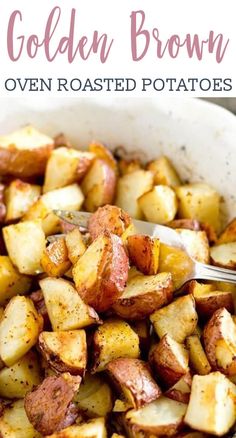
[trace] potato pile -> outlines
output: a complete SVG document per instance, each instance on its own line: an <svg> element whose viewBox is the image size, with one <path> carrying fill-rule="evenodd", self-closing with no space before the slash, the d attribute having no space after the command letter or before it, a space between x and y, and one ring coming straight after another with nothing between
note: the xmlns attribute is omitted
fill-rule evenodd
<svg viewBox="0 0 236 438"><path fill-rule="evenodd" d="M182 251L164 244L156 238L140 234L133 223L133 218L168 225L181 234L189 254L198 261L236 269L236 218L222 233L220 219L220 196L206 183L183 184L169 160L161 157L145 165L133 157L117 158L100 143L91 143L87 152L75 150L63 135L53 139L30 127L0 138L0 224L0 438L7 438L123 438L153 438L157 437L204 438L232 433L236 420L236 322L235 309L236 287L223 283L190 281L179 291L191 267L190 257ZM86 227L72 225L59 219L54 213L55 209L72 211L85 210L92 213Z"/></svg>

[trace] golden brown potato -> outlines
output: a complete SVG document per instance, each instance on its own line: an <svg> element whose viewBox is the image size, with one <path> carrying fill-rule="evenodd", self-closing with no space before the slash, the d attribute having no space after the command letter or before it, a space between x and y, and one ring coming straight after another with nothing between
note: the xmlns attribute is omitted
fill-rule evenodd
<svg viewBox="0 0 236 438"><path fill-rule="evenodd" d="M234 218L226 227L220 235L217 242L218 245L223 244L234 242L236 241L236 218Z"/></svg>
<svg viewBox="0 0 236 438"><path fill-rule="evenodd" d="M43 253L41 260L41 265L44 271L48 276L57 277L63 276L69 269L71 265L68 255L67 244L66 246L65 238L60 238L49 244Z"/></svg>
<svg viewBox="0 0 236 438"><path fill-rule="evenodd" d="M141 163L139 159L129 159L131 160L120 159L118 162L118 166L120 175L123 176L127 174L131 173L137 170L141 169Z"/></svg>
<svg viewBox="0 0 236 438"><path fill-rule="evenodd" d="M74 228L74 229L68 232L65 237L65 241L68 253L68 257L72 264L76 264L79 258L83 255L86 250L86 246L83 239L82 235L79 229L80 228Z"/></svg>
<svg viewBox="0 0 236 438"><path fill-rule="evenodd" d="M148 221L159 224L166 224L174 219L177 212L177 201L175 193L170 187L163 185L157 185L150 191L145 193L138 198L138 202L139 206L145 217Z"/></svg>
<svg viewBox="0 0 236 438"><path fill-rule="evenodd" d="M198 317L195 308L195 302L192 295L188 295L179 298L174 301L170 304L166 306L161 309L157 310L151 315L150 319L154 326L155 331L160 338L167 334L173 338L176 341L180 343L184 341L186 337L192 334L195 329L197 325Z"/></svg>
<svg viewBox="0 0 236 438"><path fill-rule="evenodd" d="M112 360L120 357L138 358L140 354L139 345L139 340L138 336L131 328L127 322L117 319L107 319L95 332L93 342L93 372L97 372L105 370L107 364Z"/></svg>
<svg viewBox="0 0 236 438"><path fill-rule="evenodd" d="M3 368L0 372L0 396L6 398L12 399L19 398L24 398L27 392L32 390L36 386L40 383L41 379L40 372L37 355L33 351L29 351L26 355L21 358L20 360L10 367Z"/></svg>
<svg viewBox="0 0 236 438"><path fill-rule="evenodd" d="M85 196L85 200L84 205L86 210L90 212L96 211L98 207L108 204L112 203L114 198L116 186L116 181L117 179L115 171L108 165L106 161L100 159L96 159L93 163L83 180L81 186L83 192Z"/></svg>
<svg viewBox="0 0 236 438"><path fill-rule="evenodd" d="M78 292L84 301L93 307L96 311L101 312L110 308L121 294L124 289L128 276L129 261L124 247L120 238L113 234L103 234L93 241L93 242L75 264L73 270L73 278Z"/></svg>
<svg viewBox="0 0 236 438"><path fill-rule="evenodd" d="M45 241L45 236L39 221L27 221L7 226L3 228L3 235L9 256L12 262L18 269L21 274L36 275L42 272L41 263L42 254L45 249L46 242Z"/></svg>
<svg viewBox="0 0 236 438"><path fill-rule="evenodd" d="M58 279L49 277L40 281L40 286L42 290L48 314L54 331L80 329L100 322L99 318L95 310L84 303L71 283L63 279Z"/></svg>
<svg viewBox="0 0 236 438"><path fill-rule="evenodd" d="M167 273L162 273L150 276L139 275L139 274L128 280L127 284L123 292L113 306L114 311L120 316L125 319L136 320L142 319L151 314L157 309L169 303L173 296L173 287L171 274Z"/></svg>
<svg viewBox="0 0 236 438"><path fill-rule="evenodd" d="M43 190L44 193L78 182L83 178L91 165L94 158L93 154L86 152L82 152L71 148L63 147L59 147L52 152L47 163Z"/></svg>
<svg viewBox="0 0 236 438"><path fill-rule="evenodd" d="M60 373L63 372L68 372L74 375L84 375L87 363L87 351L86 334L84 330L74 330L72 331L42 332L39 337L39 347L42 354L52 369Z"/></svg>
<svg viewBox="0 0 236 438"><path fill-rule="evenodd" d="M189 353L189 357L190 365L198 375L205 375L210 373L211 371L211 367L201 343L200 339L198 335L192 335L186 338L186 345L188 349Z"/></svg>
<svg viewBox="0 0 236 438"><path fill-rule="evenodd" d="M214 285L200 283L194 280L189 283L189 291L194 297L196 304L196 308L199 315L205 318L211 317L216 310L220 308L225 307L230 313L234 313L234 305L233 294L229 291L222 291L214 290Z"/></svg>
<svg viewBox="0 0 236 438"><path fill-rule="evenodd" d="M138 203L138 198L145 193L151 190L153 186L153 175L151 172L141 169L125 175L119 178L117 185L117 195L116 199L115 204L121 208L125 211L132 217L136 219L143 219L143 214L140 207Z"/></svg>
<svg viewBox="0 0 236 438"><path fill-rule="evenodd" d="M117 163L111 151L101 143L93 142L89 144L89 152L93 154L99 159L104 160L117 174L118 170L117 167Z"/></svg>
<svg viewBox="0 0 236 438"><path fill-rule="evenodd" d="M4 363L9 367L15 363L29 351L33 345L35 345L38 339L39 334L42 329L43 321L41 315L38 314L32 302L29 298L22 296L17 296L12 298L5 309L3 318L0 323L0 356Z"/></svg>
<svg viewBox="0 0 236 438"><path fill-rule="evenodd" d="M149 358L151 364L153 368L160 378L160 381L164 383L168 387L173 386L177 381L189 371L188 363L189 361L189 355L184 345L177 342L168 335L164 335L161 339L159 343L152 347Z"/></svg>
<svg viewBox="0 0 236 438"><path fill-rule="evenodd" d="M16 179L11 182L7 188L5 192L5 196L6 208L7 210L5 219L7 222L13 220L20 219L37 200L41 193L41 187L37 185L30 184L22 181L20 179Z"/></svg>
<svg viewBox="0 0 236 438"><path fill-rule="evenodd" d="M42 438L42 436L35 430L33 426L29 421L24 408L24 400L16 400L18 401L13 401L10 405L5 407L3 414L0 418L0 436L3 438Z"/></svg>
<svg viewBox="0 0 236 438"><path fill-rule="evenodd" d="M13 175L17 177L28 177L42 175L45 169L47 161L54 146L54 142L53 139L43 134L31 126L27 126L8 135L0 136L0 175Z"/></svg>
<svg viewBox="0 0 236 438"><path fill-rule="evenodd" d="M210 254L212 263L217 266L230 269L236 269L236 240L235 242L227 243L211 247Z"/></svg>
<svg viewBox="0 0 236 438"><path fill-rule="evenodd" d="M204 376L195 375L193 378L190 400L184 420L187 425L194 429L218 436L221 436L227 433L235 422L235 405L236 389L235 385L228 380L224 375L219 372L214 372Z"/></svg>
<svg viewBox="0 0 236 438"><path fill-rule="evenodd" d="M159 265L159 261L160 243L159 239L150 237L146 235L136 234L137 235L132 235L127 238L127 245L129 256L131 263L135 265L139 271L140 271L144 274L149 275L153 275L157 274Z"/></svg>
<svg viewBox="0 0 236 438"><path fill-rule="evenodd" d="M126 400L131 403L131 407L138 409L148 403L157 399L161 395L161 391L151 375L148 364L140 360L131 358L118 358L109 362L106 368L112 381L116 386L118 390L122 392Z"/></svg>
<svg viewBox="0 0 236 438"><path fill-rule="evenodd" d="M176 219L172 221L171 221L168 223L166 225L171 228L178 229L186 229L194 231L200 231L201 229L200 222L194 219Z"/></svg>
<svg viewBox="0 0 236 438"><path fill-rule="evenodd" d="M179 202L179 210L178 208L179 217L182 218L195 219L201 222L211 224L216 231L219 231L220 223L220 196L213 188L206 184L200 183L193 184L187 184L176 188L176 194L178 198Z"/></svg>
<svg viewBox="0 0 236 438"><path fill-rule="evenodd" d="M144 319L142 320L132 321L131 325L132 329L136 332L139 337L139 341L140 347L142 353L145 358L150 348L151 342L151 325L149 320L148 319Z"/></svg>
<svg viewBox="0 0 236 438"><path fill-rule="evenodd" d="M73 401L74 396L78 390L81 382L81 376L72 376L68 373L63 373L59 377L53 376L47 378L33 391L28 393L25 398L25 409L30 422L31 422L35 429L43 435L51 434L73 424L79 414Z"/></svg>
<svg viewBox="0 0 236 438"><path fill-rule="evenodd" d="M190 373L191 372L188 372L180 378L173 386L166 391L164 395L169 398L175 400L179 402L188 404L190 395L192 381L192 377Z"/></svg>
<svg viewBox="0 0 236 438"><path fill-rule="evenodd" d="M195 260L201 263L209 264L210 258L210 252L208 240L205 231L197 231L182 229L175 230L179 233L181 237L188 254Z"/></svg>
<svg viewBox="0 0 236 438"><path fill-rule="evenodd" d="M181 249L177 248L161 243L160 247L159 268L159 272L169 272L172 274L172 278L174 285L174 289L177 289L185 283L189 279L189 275L193 270L193 262L187 253Z"/></svg>
<svg viewBox="0 0 236 438"><path fill-rule="evenodd" d="M29 290L31 286L31 282L32 282L31 278L19 273L12 263L8 256L0 256L0 305L4 305L9 299L16 295L26 294Z"/></svg>
<svg viewBox="0 0 236 438"><path fill-rule="evenodd" d="M163 396L137 410L131 410L126 413L125 420L130 430L135 434L139 432L142 435L134 435L139 437L143 436L142 434L153 437L165 435L170 436L174 435L183 428L184 424L183 422L185 413L188 405L170 399Z"/></svg>
<svg viewBox="0 0 236 438"><path fill-rule="evenodd" d="M133 404L131 402L123 401L125 400L116 399L114 405L112 412L119 413L127 412L129 409L133 408Z"/></svg>
<svg viewBox="0 0 236 438"><path fill-rule="evenodd" d="M160 185L165 185L173 187L178 186L182 183L181 182L179 176L176 171L171 162L167 157L163 156L151 162L147 165L147 169L154 173L154 184L157 185L162 184Z"/></svg>
<svg viewBox="0 0 236 438"><path fill-rule="evenodd" d="M221 371L224 374L232 376L232 375L236 374L236 326L229 312L224 307L215 312L207 324L204 329L203 337L206 355L213 369Z"/></svg>
<svg viewBox="0 0 236 438"><path fill-rule="evenodd" d="M101 234L107 231L121 237L127 228L131 223L131 219L129 215L120 208L116 206L112 205L106 205L101 207L89 218L88 223L88 230L90 234L92 240L94 240Z"/></svg>
<svg viewBox="0 0 236 438"><path fill-rule="evenodd" d="M98 417L105 417L112 411L113 403L113 397L111 389L107 382L101 377L97 375L91 375L86 373L85 377L74 399L80 412L84 415L89 418Z"/></svg>
<svg viewBox="0 0 236 438"><path fill-rule="evenodd" d="M46 437L47 438L107 438L107 433L105 425L105 419L103 418L99 418L91 420L89 422L80 424L78 425L73 425L65 429Z"/></svg>

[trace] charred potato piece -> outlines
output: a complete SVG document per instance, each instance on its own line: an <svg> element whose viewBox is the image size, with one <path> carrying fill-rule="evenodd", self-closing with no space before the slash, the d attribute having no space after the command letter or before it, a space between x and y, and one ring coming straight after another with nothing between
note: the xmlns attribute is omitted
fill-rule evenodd
<svg viewBox="0 0 236 438"><path fill-rule="evenodd" d="M204 350L201 343L200 339L198 335L192 335L186 338L186 345L188 349L189 353L189 358L191 367L192 367L197 374L201 375L205 375L210 373L211 371L211 367Z"/></svg>
<svg viewBox="0 0 236 438"><path fill-rule="evenodd" d="M181 183L179 176L176 171L171 162L167 157L163 156L151 162L147 165L147 169L151 171L154 175L154 184L157 185L162 184L160 185L165 185L173 187L179 186Z"/></svg>
<svg viewBox="0 0 236 438"><path fill-rule="evenodd" d="M20 219L37 200L40 196L41 192L41 187L37 185L29 184L18 179L12 181L7 188L5 192L6 211L6 215L5 219L7 222L13 220Z"/></svg>
<svg viewBox="0 0 236 438"><path fill-rule="evenodd" d="M12 262L18 269L21 274L36 275L42 271L41 262L42 255L46 245L44 232L43 231L40 222L36 221L27 221L25 222L19 223L12 225L3 228L3 235L9 256Z"/></svg>
<svg viewBox="0 0 236 438"><path fill-rule="evenodd" d="M140 207L138 202L138 198L145 193L151 190L153 185L153 175L150 171L146 171L142 169L129 173L119 178L117 185L117 195L116 199L115 204L124 210L132 217L136 219L143 219L143 214Z"/></svg>
<svg viewBox="0 0 236 438"><path fill-rule="evenodd" d="M131 406L137 409L150 402L157 399L161 395L161 391L151 375L150 370L147 363L137 359L127 358L118 358L109 362L106 368L113 382L124 395L127 401L131 403Z"/></svg>
<svg viewBox="0 0 236 438"><path fill-rule="evenodd" d="M211 247L210 254L212 263L217 266L224 267L222 268L235 269L236 271L236 240L235 242L218 245Z"/></svg>
<svg viewBox="0 0 236 438"><path fill-rule="evenodd" d="M146 219L151 222L161 224L167 224L168 222L173 220L177 212L177 201L175 193L170 187L163 185L157 185L150 191L144 194L138 198L138 204Z"/></svg>
<svg viewBox="0 0 236 438"><path fill-rule="evenodd" d="M134 434L139 433L150 436L161 436L163 435L170 436L174 435L183 428L184 424L183 422L187 407L188 406L163 396L137 410L131 410L126 414L125 419L128 427Z"/></svg>
<svg viewBox="0 0 236 438"><path fill-rule="evenodd" d="M186 337L192 334L195 329L197 325L198 317L197 313L195 309L195 302L192 295L187 295L179 298L174 301L170 304L156 311L151 315L150 319L154 326L155 331L160 338L166 334L172 337L172 339L180 343L184 341Z"/></svg>
<svg viewBox="0 0 236 438"><path fill-rule="evenodd" d="M232 292L214 290L214 285L200 283L194 280L190 282L189 289L190 292L194 297L198 314L204 318L208 318L212 316L214 312L220 308L225 307L230 313L234 313L234 303L233 296Z"/></svg>
<svg viewBox="0 0 236 438"><path fill-rule="evenodd" d="M24 398L27 392L32 390L36 386L40 383L41 379L40 372L37 355L32 351L23 356L20 360L10 367L3 368L0 372L0 396L6 398L12 399L19 398Z"/></svg>
<svg viewBox="0 0 236 438"><path fill-rule="evenodd" d="M68 232L65 237L65 241L68 253L68 257L72 264L76 264L79 258L83 255L86 250L86 246L83 240L82 234L78 228L74 228L73 230Z"/></svg>
<svg viewBox="0 0 236 438"><path fill-rule="evenodd" d="M87 211L92 212L96 211L98 207L108 204L112 203L114 198L116 186L117 179L115 171L108 165L106 161L100 159L96 159L93 163L83 180L81 186L82 190L84 194L85 198L84 206Z"/></svg>
<svg viewBox="0 0 236 438"><path fill-rule="evenodd" d="M229 312L224 307L215 312L207 324L204 329L203 336L205 351L209 361L213 369L221 371L224 374L232 376L232 375L236 374L236 326Z"/></svg>
<svg viewBox="0 0 236 438"><path fill-rule="evenodd" d="M120 208L116 206L112 205L106 205L102 207L99 207L97 211L89 218L88 223L88 230L90 234L92 240L94 240L101 234L107 231L121 237L127 228L131 223L131 219L129 215Z"/></svg>
<svg viewBox="0 0 236 438"><path fill-rule="evenodd" d="M27 126L8 135L0 136L0 175L12 175L18 177L29 177L41 175L44 173L47 161L54 146L54 142L53 139L43 134L31 126Z"/></svg>
<svg viewBox="0 0 236 438"><path fill-rule="evenodd" d="M149 359L152 366L155 371L159 376L162 382L168 387L173 385L183 376L189 371L188 363L189 361L189 355L184 345L177 342L168 335L166 335L161 338L160 342L151 349L150 355Z"/></svg>
<svg viewBox="0 0 236 438"><path fill-rule="evenodd" d="M45 250L42 256L41 261L41 265L44 271L48 276L57 277L63 276L69 269L71 265L71 263L68 257L68 252L65 240L64 238L60 238L49 244Z"/></svg>
<svg viewBox="0 0 236 438"><path fill-rule="evenodd" d="M139 345L139 340L138 336L131 328L127 322L116 319L107 319L95 332L93 342L93 352L94 356L93 367L93 372L103 371L111 360L122 357L125 358L138 358L140 354Z"/></svg>
<svg viewBox="0 0 236 438"><path fill-rule="evenodd" d="M139 271L140 271L144 274L149 275L156 275L158 271L159 263L160 241L156 238L152 238L148 236L135 234L137 235L132 235L127 238L127 245L129 256L131 263L135 265Z"/></svg>
<svg viewBox="0 0 236 438"><path fill-rule="evenodd" d="M5 304L8 300L14 296L20 294L18 295L24 294L28 292L31 286L31 282L32 282L31 278L19 273L19 272L14 266L8 256L0 256L0 305Z"/></svg>
<svg viewBox="0 0 236 438"><path fill-rule="evenodd" d="M185 247L189 255L195 260L201 263L209 264L210 258L210 252L208 240L205 231L195 231L183 229L177 229L176 231L179 233L181 237Z"/></svg>
<svg viewBox="0 0 236 438"><path fill-rule="evenodd" d="M120 238L113 234L103 234L93 241L93 242L79 259L73 269L73 278L78 292L84 301L93 307L96 311L101 312L110 308L121 294L125 287L128 276L129 261L124 247Z"/></svg>
<svg viewBox="0 0 236 438"><path fill-rule="evenodd" d="M43 190L44 193L57 189L61 188L79 181L83 178L91 165L94 158L93 154L86 152L82 152L71 148L63 147L59 147L52 152L47 163Z"/></svg>
<svg viewBox="0 0 236 438"><path fill-rule="evenodd" d="M105 417L112 411L113 403L113 398L111 389L107 382L101 377L97 375L91 375L86 373L85 377L74 399L77 405L80 412L84 415L89 418L98 417Z"/></svg>
<svg viewBox="0 0 236 438"><path fill-rule="evenodd" d="M77 425L73 425L59 432L57 432L52 435L45 437L48 438L102 438L107 438L107 433L105 425L105 421L104 418L99 418L91 420L89 422Z"/></svg>
<svg viewBox="0 0 236 438"><path fill-rule="evenodd" d="M35 430L33 426L28 419L25 411L24 404L23 400L12 401L12 403L4 409L3 414L0 418L0 436L4 438L41 438L41 435Z"/></svg>
<svg viewBox="0 0 236 438"><path fill-rule="evenodd" d="M128 281L123 293L122 293L113 306L114 311L120 316L126 319L135 320L142 319L151 314L157 309L169 303L173 296L173 287L171 274L167 273L160 273L152 276L136 275Z"/></svg>
<svg viewBox="0 0 236 438"><path fill-rule="evenodd" d="M73 330L83 328L100 322L98 315L93 309L84 303L71 283L62 279L50 278L46 278L40 281L40 286L42 290L51 324L54 331Z"/></svg>
<svg viewBox="0 0 236 438"><path fill-rule="evenodd" d="M190 395L192 380L192 376L191 376L190 372L188 372L180 378L173 386L166 391L164 395L169 398L177 401L183 403L188 404Z"/></svg>
<svg viewBox="0 0 236 438"><path fill-rule="evenodd" d="M219 231L220 223L220 196L213 188L206 184L200 183L196 183L194 184L187 184L176 188L176 194L178 198L179 203L179 207L178 212L180 218L196 219L201 222L210 224L216 231Z"/></svg>
<svg viewBox="0 0 236 438"><path fill-rule="evenodd" d="M184 420L187 425L194 429L218 436L221 436L227 433L235 422L235 403L236 389L235 385L228 380L224 375L219 372L214 372L204 376L194 375L191 390L190 400Z"/></svg>
<svg viewBox="0 0 236 438"><path fill-rule="evenodd" d="M86 334L84 330L74 330L72 331L42 332L39 337L39 347L42 354L52 369L58 372L69 372L74 375L84 375L87 363L87 353Z"/></svg>
<svg viewBox="0 0 236 438"><path fill-rule="evenodd" d="M11 299L4 312L4 316L0 323L0 356L4 363L9 367L14 364L30 350L32 346L36 344L40 332L42 328L43 323L41 315L38 314L31 300L23 296L16 296Z"/></svg>
<svg viewBox="0 0 236 438"><path fill-rule="evenodd" d="M236 218L234 218L227 226L220 235L217 242L218 245L223 244L234 242L236 241Z"/></svg>
<svg viewBox="0 0 236 438"><path fill-rule="evenodd" d="M117 163L111 151L101 143L93 142L89 144L89 152L94 155L99 159L104 160L115 172L116 173L118 172L117 165Z"/></svg>
<svg viewBox="0 0 236 438"><path fill-rule="evenodd" d="M78 415L77 409L73 401L74 396L78 390L81 382L81 376L72 376L68 373L66 373L59 376L60 377L52 376L47 378L33 391L26 395L24 404L27 416L28 416L29 420L36 430L43 435L48 435L58 431L74 423Z"/></svg>

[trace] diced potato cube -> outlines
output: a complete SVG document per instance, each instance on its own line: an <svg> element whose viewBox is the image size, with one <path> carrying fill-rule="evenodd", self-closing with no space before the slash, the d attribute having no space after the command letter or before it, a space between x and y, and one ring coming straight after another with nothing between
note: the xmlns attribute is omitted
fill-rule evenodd
<svg viewBox="0 0 236 438"><path fill-rule="evenodd" d="M157 184L167 185L173 187L179 186L181 183L180 179L175 169L170 161L167 157L164 156L160 157L160 158L150 162L147 167L147 169L154 173L154 184L159 185Z"/></svg>
<svg viewBox="0 0 236 438"><path fill-rule="evenodd" d="M86 250L86 246L83 240L82 235L79 230L78 228L74 228L74 229L67 234L66 233L65 240L68 252L68 257L72 264L75 264L78 260L84 253Z"/></svg>
<svg viewBox="0 0 236 438"><path fill-rule="evenodd" d="M211 248L210 253L211 259L214 265L230 269L236 269L236 242L232 242L214 246Z"/></svg>
<svg viewBox="0 0 236 438"><path fill-rule="evenodd" d="M5 192L5 199L7 211L5 220L10 221L20 219L37 200L41 193L41 187L37 185L33 185L22 181L18 179L12 181L9 185Z"/></svg>
<svg viewBox="0 0 236 438"><path fill-rule="evenodd" d="M48 276L57 277L63 276L69 269L71 265L70 261L68 257L68 252L66 244L64 238L60 238L49 244L43 253L41 261L41 265L44 271Z"/></svg>
<svg viewBox="0 0 236 438"><path fill-rule="evenodd" d="M176 231L180 234L185 247L189 255L195 260L201 263L209 264L210 258L210 252L208 240L205 231L196 231L184 229L177 229Z"/></svg>
<svg viewBox="0 0 236 438"><path fill-rule="evenodd" d="M98 418L96 419L90 420L89 422L80 424L78 425L73 425L67 428L46 437L47 438L103 438L107 438L107 433L105 425L105 419L103 418Z"/></svg>
<svg viewBox="0 0 236 438"><path fill-rule="evenodd" d="M4 304L11 298L16 295L20 294L24 294L28 292L30 288L31 284L31 278L19 273L12 263L8 256L0 256L0 305Z"/></svg>
<svg viewBox="0 0 236 438"><path fill-rule="evenodd" d="M81 384L79 390L74 399L80 411L86 414L89 418L107 416L108 413L111 412L113 404L112 396L112 392L107 382L97 375L91 375L86 373L84 380Z"/></svg>
<svg viewBox="0 0 236 438"><path fill-rule="evenodd" d="M5 409L3 414L0 418L0 433L1 437L6 438L41 438L41 435L35 430L33 426L28 419L24 407L24 400L19 400L13 402L10 406Z"/></svg>
<svg viewBox="0 0 236 438"><path fill-rule="evenodd" d="M200 339L198 335L192 335L186 338L186 344L189 351L189 354L190 364L193 368L196 373L201 375L205 375L210 373L211 369L211 367L201 343Z"/></svg>
<svg viewBox="0 0 236 438"><path fill-rule="evenodd" d="M138 204L146 219L151 222L161 224L165 224L173 220L177 212L177 201L175 193L170 187L163 185L157 185L150 191L139 197Z"/></svg>

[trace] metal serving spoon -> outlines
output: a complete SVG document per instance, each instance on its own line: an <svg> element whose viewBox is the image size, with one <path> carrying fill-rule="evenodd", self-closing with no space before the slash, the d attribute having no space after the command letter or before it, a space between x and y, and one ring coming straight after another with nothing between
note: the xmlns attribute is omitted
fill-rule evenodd
<svg viewBox="0 0 236 438"><path fill-rule="evenodd" d="M171 247L177 248L179 250L179 254L183 259L187 268L181 280L181 284L178 284L178 289L188 281L193 279L217 281L232 283L236 284L236 271L214 266L208 265L195 261L188 253L180 234L173 229L165 226L138 220L132 220L139 234L149 235L150 236L159 238L161 242ZM54 210L54 213L62 220L70 224L86 228L88 219L90 218L91 214L86 212L74 212L70 211ZM48 240L53 239L53 236Z"/></svg>

